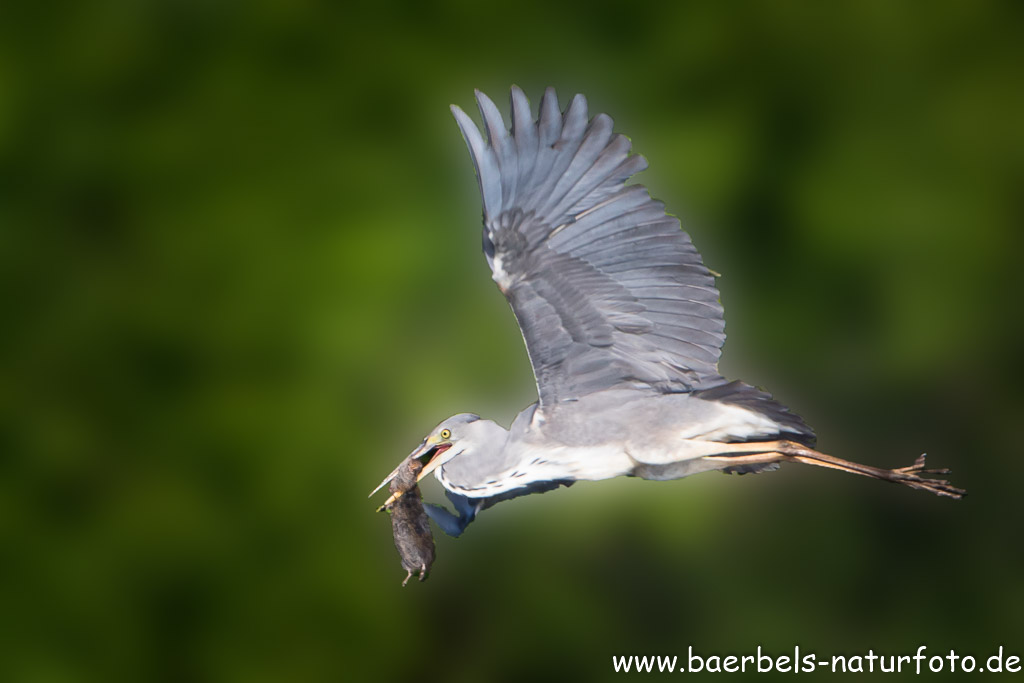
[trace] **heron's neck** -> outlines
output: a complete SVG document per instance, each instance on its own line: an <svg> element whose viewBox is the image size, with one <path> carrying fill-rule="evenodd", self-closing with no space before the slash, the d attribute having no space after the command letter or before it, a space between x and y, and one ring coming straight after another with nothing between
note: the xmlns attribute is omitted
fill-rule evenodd
<svg viewBox="0 0 1024 683"><path fill-rule="evenodd" d="M510 466L514 466L515 455L509 449L509 432L493 421L481 419L465 426L466 437L462 439L463 449L436 471L438 480L449 489L464 488L489 479L489 475L498 473Z"/></svg>
<svg viewBox="0 0 1024 683"><path fill-rule="evenodd" d="M505 457L509 438L509 431L491 420L482 419L473 423L474 439L475 446L474 451L479 457L498 459Z"/></svg>

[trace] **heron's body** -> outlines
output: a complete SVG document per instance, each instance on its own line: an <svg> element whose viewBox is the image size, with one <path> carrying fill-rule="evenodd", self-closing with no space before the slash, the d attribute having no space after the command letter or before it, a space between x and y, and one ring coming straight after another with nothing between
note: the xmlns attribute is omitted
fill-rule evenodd
<svg viewBox="0 0 1024 683"><path fill-rule="evenodd" d="M582 480L597 480L626 475L664 481L711 470L744 473L773 469L782 461L804 462L883 479L953 497L964 493L940 480L924 478L923 458L907 469L886 470L841 460L813 450L815 434L802 420L762 390L721 377L717 365L725 337L723 311L713 277L681 226L642 186L625 182L647 166L644 158L630 153L630 140L612 133L612 120L604 114L588 118L586 100L578 94L563 113L551 88L546 91L535 120L523 92L513 87L511 131L490 99L477 93L487 139L459 107L452 108L472 155L484 206L483 250L494 281L507 299L520 326L537 382L539 401L518 415L509 430L471 414L457 415L439 424L408 459L429 458L421 476L433 470L458 510L458 517L436 506L427 510L447 533L459 534L480 510L496 502Z"/></svg>
<svg viewBox="0 0 1024 683"><path fill-rule="evenodd" d="M583 398L558 410L558 419L546 419L535 403L520 413L507 431L490 420L473 421L463 428L486 436L472 458L453 458L436 470L436 477L446 489L459 494L479 498L503 494L530 484L551 481L599 480L626 475L655 480L675 479L728 466L703 457L722 453L722 444L746 441L765 441L783 436L813 443L813 434L792 413L788 422L774 420L761 411L688 393L659 394L630 391L610 391ZM737 395L751 395L751 389L739 384ZM765 408L779 405L764 397Z"/></svg>

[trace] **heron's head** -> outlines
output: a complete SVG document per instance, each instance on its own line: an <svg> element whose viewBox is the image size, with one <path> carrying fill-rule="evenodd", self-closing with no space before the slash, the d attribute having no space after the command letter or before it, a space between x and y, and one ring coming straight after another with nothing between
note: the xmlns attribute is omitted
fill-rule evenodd
<svg viewBox="0 0 1024 683"><path fill-rule="evenodd" d="M371 496L385 486L397 476L401 467L414 458L424 465L417 477L417 482L436 469L467 450L471 449L476 442L477 430L473 428L474 423L480 422L480 416L473 414L463 413L448 418L434 428L427 436L381 483L370 495Z"/></svg>

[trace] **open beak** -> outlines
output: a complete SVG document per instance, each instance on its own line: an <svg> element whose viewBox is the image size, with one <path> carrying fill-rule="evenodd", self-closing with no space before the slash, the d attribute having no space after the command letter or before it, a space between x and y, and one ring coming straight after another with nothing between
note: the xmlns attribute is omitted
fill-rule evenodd
<svg viewBox="0 0 1024 683"><path fill-rule="evenodd" d="M437 468L441 463L441 455L451 447L451 443L442 443L436 444L427 439L404 459L399 464L367 497L371 497L395 478L400 470L404 466L411 460L416 459L425 460L425 464L417 477L417 483ZM385 509L401 496L403 492L399 491L391 495L377 511L381 511Z"/></svg>

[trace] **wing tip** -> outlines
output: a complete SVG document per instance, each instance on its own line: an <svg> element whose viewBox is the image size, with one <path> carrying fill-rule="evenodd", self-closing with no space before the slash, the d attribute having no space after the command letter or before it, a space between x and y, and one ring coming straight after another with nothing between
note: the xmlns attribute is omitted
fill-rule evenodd
<svg viewBox="0 0 1024 683"><path fill-rule="evenodd" d="M475 96L487 131L492 144L501 139L507 136L508 132L505 123L504 118L498 108L490 98L484 93L478 89L475 89Z"/></svg>
<svg viewBox="0 0 1024 683"><path fill-rule="evenodd" d="M451 104L450 110L458 126L470 149L475 160L481 150L483 143L479 127L474 123L472 119L462 108L455 104Z"/></svg>

